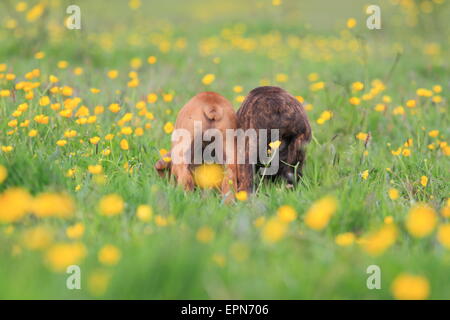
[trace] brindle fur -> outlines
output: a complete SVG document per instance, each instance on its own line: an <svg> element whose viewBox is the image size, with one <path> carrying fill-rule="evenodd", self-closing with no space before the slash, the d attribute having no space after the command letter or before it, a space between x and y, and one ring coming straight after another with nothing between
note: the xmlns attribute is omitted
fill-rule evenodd
<svg viewBox="0 0 450 320"><path fill-rule="evenodd" d="M287 163L293 166L297 166L297 176L302 177L302 169L305 159L305 146L311 139L311 128L305 111L301 103L294 97L282 88L270 86L262 86L254 89L250 92L241 106L237 113L238 121L238 127L245 130L250 129L267 129L269 135L268 140L269 144L271 140L270 135L270 129L279 129L279 138L282 143L279 148L279 152L280 166L276 177L281 177L291 184L299 180L294 176L295 169L284 163ZM253 188L253 182L254 168L249 162L249 146L247 141L244 152L245 154L246 163L242 165L238 166L238 189L252 192ZM261 167L259 163L256 167Z"/></svg>

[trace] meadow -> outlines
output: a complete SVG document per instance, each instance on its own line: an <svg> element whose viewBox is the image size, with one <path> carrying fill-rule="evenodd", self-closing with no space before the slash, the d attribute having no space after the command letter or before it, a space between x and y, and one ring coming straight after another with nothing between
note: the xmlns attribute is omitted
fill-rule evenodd
<svg viewBox="0 0 450 320"><path fill-rule="evenodd" d="M2 0L0 10L0 299L388 299L448 299L450 295L450 212L449 173L450 139L448 104L450 85L449 25L450 3L445 0L333 1L254 0L130 1ZM170 146L170 136L178 110L199 91L216 91L229 99L237 110L249 91L263 84L283 87L303 103L314 131L301 182L291 189L283 183L264 182L256 194L239 193L234 203L226 206L217 190L199 188L190 194L158 175L152 166ZM367 29L365 6L376 3L381 9L382 29ZM65 28L66 8L73 3L81 8L81 30ZM78 265L81 271L81 289L67 289L67 266ZM379 266L380 288L369 289L367 283L372 265Z"/></svg>

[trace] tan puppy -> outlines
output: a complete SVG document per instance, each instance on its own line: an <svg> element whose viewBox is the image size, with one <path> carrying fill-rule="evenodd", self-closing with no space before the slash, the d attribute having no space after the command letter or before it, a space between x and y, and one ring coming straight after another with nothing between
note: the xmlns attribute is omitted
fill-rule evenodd
<svg viewBox="0 0 450 320"><path fill-rule="evenodd" d="M226 130L231 129L235 130L237 127L237 120L235 112L230 102L222 96L213 92L203 92L198 94L185 104L179 112L177 117L174 134L177 129L183 129L190 133L190 137L177 139L174 135L172 138L172 147L170 153L164 156L154 165L160 176L164 176L165 171L170 170L171 175L173 175L179 185L183 186L185 190L193 190L195 183L193 175L193 171L197 165L194 164L194 134L199 134L203 135L208 129L216 129L221 132L222 141L217 142L222 146L225 171L224 178L221 185L221 190L222 194L227 196L227 199L232 198L231 187L236 191L237 185L237 172L235 148L228 148L226 141ZM201 124L201 133L194 129L194 124L198 125ZM200 146L202 153L207 145L204 141ZM184 158L183 162L175 161L174 157Z"/></svg>

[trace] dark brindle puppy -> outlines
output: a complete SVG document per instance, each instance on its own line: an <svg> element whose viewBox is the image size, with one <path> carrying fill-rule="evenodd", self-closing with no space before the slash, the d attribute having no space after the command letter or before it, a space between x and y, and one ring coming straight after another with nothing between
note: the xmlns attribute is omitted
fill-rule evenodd
<svg viewBox="0 0 450 320"><path fill-rule="evenodd" d="M271 141L270 134L270 129L279 129L279 139L281 143L278 151L280 160L278 172L275 177L280 177L286 180L290 184L294 184L302 174L302 168L305 158L305 145L311 140L311 128L305 111L301 103L294 97L286 91L278 87L266 86L253 89L248 95L243 103L237 113L238 121L238 127L245 130L250 129L267 129L269 134L268 143ZM238 189L250 192L253 190L253 165L249 164L249 146L247 142L245 146L245 153L246 163L238 167ZM295 175L295 166L297 166L297 178ZM259 163L256 167L261 167Z"/></svg>

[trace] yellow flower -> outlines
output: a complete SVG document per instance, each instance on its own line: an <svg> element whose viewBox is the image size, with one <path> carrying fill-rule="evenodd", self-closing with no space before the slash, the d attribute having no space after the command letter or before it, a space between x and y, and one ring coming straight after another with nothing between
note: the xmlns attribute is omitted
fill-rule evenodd
<svg viewBox="0 0 450 320"><path fill-rule="evenodd" d="M243 87L238 85L237 85L233 87L233 91L236 93L241 93L243 91Z"/></svg>
<svg viewBox="0 0 450 320"><path fill-rule="evenodd" d="M321 81L313 83L309 86L309 88L310 90L314 92L317 91L321 90L325 88L325 82Z"/></svg>
<svg viewBox="0 0 450 320"><path fill-rule="evenodd" d="M271 218L264 226L261 232L262 237L265 242L270 243L275 243L282 239L284 237L287 230L287 224L281 221L277 218Z"/></svg>
<svg viewBox="0 0 450 320"><path fill-rule="evenodd" d="M110 105L108 108L111 112L116 113L118 113L119 112L121 108L119 104L115 103L111 104Z"/></svg>
<svg viewBox="0 0 450 320"><path fill-rule="evenodd" d="M438 240L445 248L450 249L450 223L449 223L441 225L438 229L437 238Z"/></svg>
<svg viewBox="0 0 450 320"><path fill-rule="evenodd" d="M275 150L279 148L282 142L279 140L269 143L269 147L273 150Z"/></svg>
<svg viewBox="0 0 450 320"><path fill-rule="evenodd" d="M366 140L368 136L368 134L366 133L361 132L357 134L356 137L357 139L362 141L366 141Z"/></svg>
<svg viewBox="0 0 450 320"><path fill-rule="evenodd" d="M151 221L153 215L153 211L151 207L148 205L139 205L136 211L136 215L140 221L144 222L148 222Z"/></svg>
<svg viewBox="0 0 450 320"><path fill-rule="evenodd" d="M75 203L69 195L61 193L41 193L35 197L32 203L32 210L36 216L42 218L49 217L68 218L72 216L75 209Z"/></svg>
<svg viewBox="0 0 450 320"><path fill-rule="evenodd" d="M289 76L283 73L280 73L276 75L275 80L276 81L282 83L283 83L287 82L289 77L287 77Z"/></svg>
<svg viewBox="0 0 450 320"><path fill-rule="evenodd" d="M420 181L421 185L424 187L426 187L428 183L428 177L426 176L421 176Z"/></svg>
<svg viewBox="0 0 450 320"><path fill-rule="evenodd" d="M105 196L100 200L99 204L99 208L101 215L108 216L113 216L121 214L124 208L124 202L122 198L118 195L116 194L110 194Z"/></svg>
<svg viewBox="0 0 450 320"><path fill-rule="evenodd" d="M253 221L253 223L256 228L260 228L261 227L265 224L266 220L267 219L263 216L261 216L259 217Z"/></svg>
<svg viewBox="0 0 450 320"><path fill-rule="evenodd" d="M436 137L439 135L439 130L431 130L433 131L429 131L428 135L431 137L435 138Z"/></svg>
<svg viewBox="0 0 450 320"><path fill-rule="evenodd" d="M360 91L364 89L364 85L363 83L358 81L359 82L353 82L352 85L352 90L355 91Z"/></svg>
<svg viewBox="0 0 450 320"><path fill-rule="evenodd" d="M98 164L96 165L88 165L88 171L92 174L96 175L97 174L101 174L103 172L103 168L102 165Z"/></svg>
<svg viewBox="0 0 450 320"><path fill-rule="evenodd" d="M121 258L121 251L116 247L110 244L107 244L101 248L98 254L98 258L99 262L105 265L110 266L116 265L120 260Z"/></svg>
<svg viewBox="0 0 450 320"><path fill-rule="evenodd" d="M37 136L38 132L37 130L33 129L32 131L31 129L29 133L28 131L28 136L32 138Z"/></svg>
<svg viewBox="0 0 450 320"><path fill-rule="evenodd" d="M433 231L435 227L437 222L437 218L435 210L431 207L426 204L420 203L412 207L409 211L406 221L406 227L409 233L413 236L417 238L421 238L429 235Z"/></svg>
<svg viewBox="0 0 450 320"><path fill-rule="evenodd" d="M406 101L406 105L408 108L412 108L416 107L416 100L411 99Z"/></svg>
<svg viewBox="0 0 450 320"><path fill-rule="evenodd" d="M367 235L363 237L359 240L359 243L362 247L364 251L373 256L377 256L381 254L395 243L396 238L398 233L397 229L394 225L390 224L386 224L378 230Z"/></svg>
<svg viewBox="0 0 450 320"><path fill-rule="evenodd" d="M206 226L204 226L197 231L196 236L196 237L198 241L204 243L208 243L212 241L214 239L215 233L210 227Z"/></svg>
<svg viewBox="0 0 450 320"><path fill-rule="evenodd" d="M240 191L238 191L235 195L236 199L240 201L246 201L248 199L248 195L246 191L242 190Z"/></svg>
<svg viewBox="0 0 450 320"><path fill-rule="evenodd" d="M207 189L212 188L219 187L222 183L224 176L224 171L222 166L217 164L204 164L195 168L194 173L194 179L197 186Z"/></svg>
<svg viewBox="0 0 450 320"><path fill-rule="evenodd" d="M85 229L84 224L80 222L66 228L66 234L69 239L78 239L82 237L84 233Z"/></svg>
<svg viewBox="0 0 450 320"><path fill-rule="evenodd" d="M209 85L214 82L215 78L215 75L213 74L206 74L202 79L202 83L205 85Z"/></svg>
<svg viewBox="0 0 450 320"><path fill-rule="evenodd" d="M10 152L15 148L12 146L1 146L1 148L2 152L6 153Z"/></svg>
<svg viewBox="0 0 450 320"><path fill-rule="evenodd" d="M120 147L121 149L126 151L129 150L129 145L127 140L126 139L122 139L120 142Z"/></svg>
<svg viewBox="0 0 450 320"><path fill-rule="evenodd" d="M356 97L352 97L349 99L349 103L353 105L359 105L361 102L360 98Z"/></svg>
<svg viewBox="0 0 450 320"><path fill-rule="evenodd" d="M306 213L304 219L306 225L310 228L314 230L320 230L324 229L327 225L330 219L337 209L337 201L334 197L330 196L326 196L313 203Z"/></svg>
<svg viewBox="0 0 450 320"><path fill-rule="evenodd" d="M156 215L155 218L155 223L157 226L164 227L168 225L168 219L163 216L160 215Z"/></svg>
<svg viewBox="0 0 450 320"><path fill-rule="evenodd" d="M151 94L147 95L147 102L151 104L156 102L158 99L158 98L157 94L153 93L149 93Z"/></svg>
<svg viewBox="0 0 450 320"><path fill-rule="evenodd" d="M226 263L226 259L224 255L220 254L214 254L212 257L212 261L217 265L220 267L224 267Z"/></svg>
<svg viewBox="0 0 450 320"><path fill-rule="evenodd" d="M27 230L23 233L22 237L22 241L25 247L31 250L41 250L46 248L50 245L53 240L53 232L47 228L42 226L38 226Z"/></svg>
<svg viewBox="0 0 450 320"><path fill-rule="evenodd" d="M391 286L391 291L394 297L399 300L423 300L428 298L430 291L430 286L428 281L425 277L402 273L395 278Z"/></svg>
<svg viewBox="0 0 450 320"><path fill-rule="evenodd" d="M155 64L157 62L157 58L154 56L149 56L147 60L148 63L151 64Z"/></svg>
<svg viewBox="0 0 450 320"><path fill-rule="evenodd" d="M398 190L394 188L390 188L388 192L389 196L391 200L397 200L399 197L399 192Z"/></svg>
<svg viewBox="0 0 450 320"><path fill-rule="evenodd" d="M57 272L64 272L68 266L72 265L76 265L80 263L82 259L86 256L86 249L84 245L80 243L59 243L50 247L45 254L45 258L51 269Z"/></svg>
<svg viewBox="0 0 450 320"><path fill-rule="evenodd" d="M366 170L362 172L361 171L360 175L363 180L367 180L367 179L369 175L369 171L367 170Z"/></svg>
<svg viewBox="0 0 450 320"><path fill-rule="evenodd" d="M279 207L277 211L277 216L280 221L285 223L289 223L293 221L297 218L297 214L294 208L288 205L284 205L280 207Z"/></svg>
<svg viewBox="0 0 450 320"><path fill-rule="evenodd" d="M354 233L350 232L345 232L347 233L342 233L336 236L335 241L336 244L344 247L352 245L355 241L356 237L355 237Z"/></svg>
<svg viewBox="0 0 450 320"><path fill-rule="evenodd" d="M387 224L392 224L394 222L394 218L391 216L386 216L384 219L384 223Z"/></svg>
<svg viewBox="0 0 450 320"><path fill-rule="evenodd" d="M100 142L100 137L96 136L94 137L93 137L89 139L90 143L95 145L98 144L99 140Z"/></svg>
<svg viewBox="0 0 450 320"><path fill-rule="evenodd" d="M282 0L272 0L272 5L275 6L280 6L282 4Z"/></svg>
<svg viewBox="0 0 450 320"><path fill-rule="evenodd" d="M101 270L97 270L88 276L88 289L91 294L95 296L100 296L104 294L108 288L111 277L111 273Z"/></svg>
<svg viewBox="0 0 450 320"><path fill-rule="evenodd" d="M115 79L117 78L119 74L117 70L111 70L107 72L107 76L111 79Z"/></svg>
<svg viewBox="0 0 450 320"><path fill-rule="evenodd" d="M8 175L8 171L7 170L4 166L0 165L0 184L4 182L6 179Z"/></svg>
<svg viewBox="0 0 450 320"><path fill-rule="evenodd" d="M355 27L357 24L357 23L356 19L352 18L348 18L350 19L347 19L346 24L347 28L351 29Z"/></svg>
<svg viewBox="0 0 450 320"><path fill-rule="evenodd" d="M30 208L32 199L28 192L21 188L10 188L0 194L0 222L9 223L18 221L23 218Z"/></svg>
<svg viewBox="0 0 450 320"><path fill-rule="evenodd" d="M29 10L26 15L26 20L29 22L33 22L39 19L42 15L45 9L45 7L43 3L40 3L36 5Z"/></svg>
<svg viewBox="0 0 450 320"><path fill-rule="evenodd" d="M67 144L67 140L61 139L63 140L59 140L55 143L59 146L62 147L66 145Z"/></svg>

